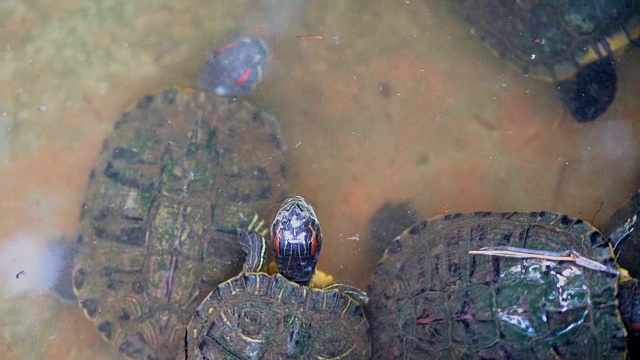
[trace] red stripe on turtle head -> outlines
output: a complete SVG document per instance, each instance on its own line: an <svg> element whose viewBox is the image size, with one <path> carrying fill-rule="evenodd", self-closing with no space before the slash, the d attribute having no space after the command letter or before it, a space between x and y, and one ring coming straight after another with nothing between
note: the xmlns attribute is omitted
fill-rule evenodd
<svg viewBox="0 0 640 360"><path fill-rule="evenodd" d="M236 79L236 84L241 85L242 85L248 80L252 73L252 68L250 67L248 67L240 77Z"/></svg>
<svg viewBox="0 0 640 360"><path fill-rule="evenodd" d="M274 250L279 256L280 254L280 250L279 245L280 239L278 231L276 231L274 237Z"/></svg>
<svg viewBox="0 0 640 360"><path fill-rule="evenodd" d="M316 233L314 229L310 224L309 227L312 233L311 240L311 255L315 255L317 250L317 242Z"/></svg>
<svg viewBox="0 0 640 360"><path fill-rule="evenodd" d="M232 42L219 48L214 52L219 53L220 53L231 48L233 48L237 46L238 45L238 41L233 41L235 42Z"/></svg>

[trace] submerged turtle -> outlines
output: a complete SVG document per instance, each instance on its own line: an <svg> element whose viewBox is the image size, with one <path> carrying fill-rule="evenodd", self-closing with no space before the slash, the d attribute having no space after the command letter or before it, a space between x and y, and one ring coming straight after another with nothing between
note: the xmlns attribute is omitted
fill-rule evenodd
<svg viewBox="0 0 640 360"><path fill-rule="evenodd" d="M286 200L280 208L272 226L273 249L276 253L276 261L282 274L269 275L261 271L265 253L265 242L263 237L253 231L242 232L238 239L247 254L243 272L215 288L198 308L187 332L185 358L192 359L279 359L287 358L314 359L369 359L371 348L369 326L360 304L367 301L366 295L357 289L340 284L321 289L308 287L315 268L322 241L320 227L312 208L301 198L296 196Z"/></svg>
<svg viewBox="0 0 640 360"><path fill-rule="evenodd" d="M255 213L284 198L284 148L276 119L242 100L221 97L211 92L188 89L170 88L145 97L123 114L104 143L102 152L90 177L81 216L81 228L72 276L72 284L79 303L87 317L94 321L101 335L129 358L144 359L175 358L183 342L187 325L198 305L214 287L238 273L242 269L243 253L236 239L238 231L255 225ZM245 69L241 74L259 72L265 59L259 54L234 65ZM231 94L235 83L243 91L254 79L250 75L223 82ZM251 53L265 45L256 40L242 39L238 43ZM203 73L220 75L220 69L212 68ZM209 58L208 64L216 66L217 62ZM230 71L228 76L237 77L237 72Z"/></svg>
<svg viewBox="0 0 640 360"><path fill-rule="evenodd" d="M418 212L412 204L408 201L402 201L398 202L386 202L372 215L368 222L369 230L368 237L372 242L371 246L373 255L376 260L381 257L387 247L390 240L401 234L404 230L415 223L418 219Z"/></svg>
<svg viewBox="0 0 640 360"><path fill-rule="evenodd" d="M372 326L373 359L453 358L624 358L627 330L640 332L640 293L637 280L631 279L617 264L609 241L588 223L563 215L544 212L520 213L479 213L451 214L418 223L393 240L377 267L369 292L371 299L366 311ZM476 255L469 253L479 249ZM495 253L502 256L486 256Z"/></svg>
<svg viewBox="0 0 640 360"><path fill-rule="evenodd" d="M469 23L478 31L495 53L511 62L532 77L559 84L561 95L576 120L582 122L593 120L605 112L614 99L617 80L612 54L632 42L637 44L640 37L640 0L557 0L553 1L531 0L457 0L461 12Z"/></svg>

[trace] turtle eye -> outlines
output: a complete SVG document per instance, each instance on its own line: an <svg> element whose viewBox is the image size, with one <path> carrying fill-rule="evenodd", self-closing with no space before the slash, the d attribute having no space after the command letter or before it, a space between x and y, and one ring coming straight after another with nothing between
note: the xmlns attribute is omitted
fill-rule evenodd
<svg viewBox="0 0 640 360"><path fill-rule="evenodd" d="M317 240L316 233L313 227L314 226L309 225L309 229L311 230L311 255L315 255L316 254L317 246Z"/></svg>

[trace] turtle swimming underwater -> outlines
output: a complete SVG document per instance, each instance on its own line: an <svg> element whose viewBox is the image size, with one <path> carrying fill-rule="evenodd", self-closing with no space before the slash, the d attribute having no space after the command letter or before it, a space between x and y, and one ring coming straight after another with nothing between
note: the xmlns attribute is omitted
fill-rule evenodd
<svg viewBox="0 0 640 360"><path fill-rule="evenodd" d="M174 359L182 346L187 325L198 305L214 287L238 273L242 269L243 253L237 241L238 231L255 225L255 214L282 200L286 191L284 173L285 168L284 147L276 119L243 100L221 97L211 92L188 89L170 88L144 97L124 113L116 123L112 134L105 140L101 154L90 176L81 215L81 228L72 276L72 284L79 303L87 317L94 321L100 334L130 359ZM235 83L243 93L255 78L230 71L229 78L222 83L230 94ZM259 56L248 56L235 65L246 72L259 73L265 59ZM265 45L259 40L242 39L235 43L251 52ZM220 75L220 69L206 69L203 73ZM217 64L209 58L208 65Z"/></svg>
<svg viewBox="0 0 640 360"><path fill-rule="evenodd" d="M215 288L197 309L187 331L185 359L281 359L285 358L318 359L368 359L371 351L371 342L368 324L360 304L367 301L366 295L359 290L343 284L333 285L323 289L308 287L316 265L322 242L320 227L313 209L299 196L288 198L281 206L272 225L272 246L276 253L276 262L282 274L269 275L261 271L265 253L265 240L259 234L249 231L239 234L239 241L247 254L243 272Z"/></svg>
<svg viewBox="0 0 640 360"><path fill-rule="evenodd" d="M399 235L407 228L415 223L418 219L418 212L410 202L406 201L398 202L386 202L372 215L368 222L369 228L368 238L371 239L372 256L376 259L380 258L389 244L389 241Z"/></svg>
<svg viewBox="0 0 640 360"><path fill-rule="evenodd" d="M617 81L615 67L612 55L631 43L637 44L640 37L640 0L557 0L553 1L535 0L456 0L459 10L468 22L484 39L495 53L511 62L531 77L557 83L564 101L577 121L582 122L593 120L605 112L614 99Z"/></svg>
<svg viewBox="0 0 640 360"><path fill-rule="evenodd" d="M372 328L373 359L454 358L624 358L628 333L640 330L640 293L637 280L629 278L617 265L610 242L596 229L584 221L548 212L477 213L445 215L418 223L393 240L376 268L375 275L369 288L370 301L366 310ZM504 249L525 259L482 255L491 249ZM560 257L574 261L555 261ZM476 255L469 253L476 250L482 250Z"/></svg>

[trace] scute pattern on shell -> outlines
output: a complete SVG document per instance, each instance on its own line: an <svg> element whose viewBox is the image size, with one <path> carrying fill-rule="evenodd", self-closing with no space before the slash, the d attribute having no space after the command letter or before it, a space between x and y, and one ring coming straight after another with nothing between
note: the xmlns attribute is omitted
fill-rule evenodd
<svg viewBox="0 0 640 360"><path fill-rule="evenodd" d="M73 287L85 314L96 323L99 332L130 358L153 359L175 358L183 342L187 325L197 306L214 287L241 271L244 256L236 239L237 230L247 226L255 212L260 213L283 198L286 191L284 176L284 148L276 119L241 100L225 98L195 90L170 88L145 97L124 113L105 142L96 166L91 173L81 217L81 234L73 274Z"/></svg>
<svg viewBox="0 0 640 360"><path fill-rule="evenodd" d="M588 358L595 353L605 358L622 358L625 348L626 332L617 308L617 276L589 270L570 263L469 255L467 251L489 246L508 246L560 252L571 249L604 264L616 266L608 241L588 223L567 216L545 212L537 213L498 213L480 212L467 214L451 214L418 223L393 242L378 265L369 292L371 300L366 312L372 326L373 359L455 358Z"/></svg>
<svg viewBox="0 0 640 360"><path fill-rule="evenodd" d="M640 0L556 0L552 1L540 0L456 0L458 8L465 18L484 39L492 50L532 77L553 82L565 80L573 77L579 68L605 57L611 53L621 49L640 38Z"/></svg>
<svg viewBox="0 0 640 360"><path fill-rule="evenodd" d="M281 359L285 358L308 359L369 359L371 352L371 342L368 322L359 303L337 290L314 289L291 282L279 274L270 276L265 273L243 273L218 286L200 305L189 327L187 338L189 359Z"/></svg>

